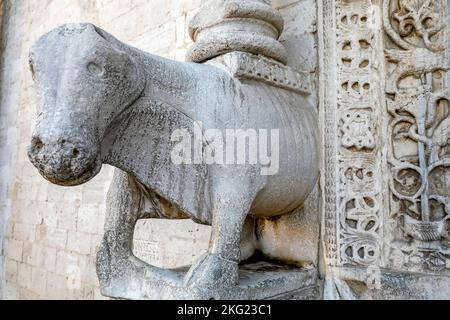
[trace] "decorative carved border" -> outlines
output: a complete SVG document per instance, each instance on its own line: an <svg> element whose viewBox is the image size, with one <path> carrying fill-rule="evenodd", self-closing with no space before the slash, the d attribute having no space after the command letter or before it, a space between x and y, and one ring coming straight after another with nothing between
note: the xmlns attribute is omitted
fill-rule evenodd
<svg viewBox="0 0 450 320"><path fill-rule="evenodd" d="M383 60L378 53L383 44L379 28L381 19L379 7L370 0L348 1L337 2L336 14L337 24L337 62L338 80L337 118L339 130L338 168L339 172L338 188L340 195L338 199L339 230L340 264L345 265L364 266L379 265L382 251L383 205L382 188L383 184L382 165L382 149L381 128L382 116L379 111L383 108L380 87L382 80L380 73Z"/></svg>
<svg viewBox="0 0 450 320"><path fill-rule="evenodd" d="M320 114L320 118L323 128L323 160L321 178L322 181L321 186L323 197L322 239L325 262L327 265L334 266L338 264L340 253L338 249L337 233L338 229L337 224L338 220L336 216L337 212L337 178L336 168L337 164L336 141L337 126L336 115L336 49L336 43L334 35L336 34L335 5L335 0L318 0L318 7L319 11L318 18L319 50L319 63L320 71L319 80L321 85L319 88Z"/></svg>
<svg viewBox="0 0 450 320"><path fill-rule="evenodd" d="M384 214L382 160L383 142L381 138L383 99L384 94L381 89L383 57L380 53L382 47L381 18L381 11L377 2L369 0L346 1L342 0L323 0L318 7L323 11L321 48L322 72L321 108L324 131L324 172L322 177L324 184L324 224L323 234L326 263L331 266L357 266L361 267L380 266L382 254L382 235Z"/></svg>
<svg viewBox="0 0 450 320"><path fill-rule="evenodd" d="M365 281L369 288L381 288L391 272L411 273L434 276L450 273L450 44L447 0L319 0L319 35L321 71L320 106L324 151L322 179L323 205L322 239L327 272L326 295L332 298L344 296L347 280Z"/></svg>
<svg viewBox="0 0 450 320"><path fill-rule="evenodd" d="M264 82L270 85L289 90L302 94L309 95L311 94L311 78L310 74L303 72L301 73L294 70L290 67L282 64L274 60L258 55L242 52L231 52L223 55L212 60L212 63L220 62L219 67L222 65L226 66L227 71L231 73L232 76L241 79L250 79Z"/></svg>

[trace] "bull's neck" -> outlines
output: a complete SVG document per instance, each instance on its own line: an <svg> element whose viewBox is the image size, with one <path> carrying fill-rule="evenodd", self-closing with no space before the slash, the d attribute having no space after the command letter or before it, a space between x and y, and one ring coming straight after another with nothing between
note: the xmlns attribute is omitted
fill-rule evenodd
<svg viewBox="0 0 450 320"><path fill-rule="evenodd" d="M197 83L199 81L197 76L198 72L196 69L199 65L174 61L146 53L137 50L130 52L138 63L138 67L141 72L141 76L145 82L145 88L137 100L133 102L110 124L108 129L105 134L103 144L103 151L109 154L119 154L123 147L117 142L126 141L119 135L126 136L132 136L139 135L139 140L145 140L147 135L151 135L156 128L150 128L155 124L155 120L161 116L159 112L170 108L173 112L178 112L190 118L195 118L195 108L189 107L195 103ZM129 145L127 151L133 153L138 153L142 150L137 145L135 150L131 150ZM108 161L113 161L116 157L107 156Z"/></svg>
<svg viewBox="0 0 450 320"><path fill-rule="evenodd" d="M205 67L197 64L180 62L167 59L157 56L149 54L144 54L141 58L141 67L145 72L146 86L142 95L143 98L152 100L154 102L169 105L183 113L188 114L193 117L196 117L196 112L192 107L197 101L199 82L202 82L200 69Z"/></svg>
<svg viewBox="0 0 450 320"><path fill-rule="evenodd" d="M103 162L118 168L136 178L144 185L167 199L183 212L187 213L208 211L193 208L195 194L183 194L191 188L182 187L187 183L199 186L199 190L206 190L202 185L207 181L203 171L196 167L173 166L171 160L171 154L173 147L171 140L172 134L178 129L187 129L192 131L193 122L199 109L196 90L198 81L196 66L171 61L157 57L148 56L145 62L146 78L146 88L141 96L122 113L109 127L102 141L102 150ZM190 107L191 104L198 107Z"/></svg>
<svg viewBox="0 0 450 320"><path fill-rule="evenodd" d="M221 118L226 118L231 114L235 114L232 109L237 105L233 98L238 97L234 88L234 79L221 69L208 65L179 62L144 53L139 53L135 58L139 62L146 84L142 95L124 111L109 127L103 140L102 151L105 162L136 175L143 174L142 170L152 171L149 167L142 166L142 162L147 163L153 163L156 152L159 159L165 150L159 150L160 143L165 144L161 139L167 139L175 130L190 126L195 122L201 122L206 126L217 123Z"/></svg>

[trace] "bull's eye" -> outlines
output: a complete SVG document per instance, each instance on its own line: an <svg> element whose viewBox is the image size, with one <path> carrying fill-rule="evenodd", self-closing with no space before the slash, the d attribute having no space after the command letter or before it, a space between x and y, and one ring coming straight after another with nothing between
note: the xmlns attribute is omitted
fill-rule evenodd
<svg viewBox="0 0 450 320"><path fill-rule="evenodd" d="M90 73L95 76L102 76L104 72L104 68L99 65L95 63L92 62L88 64L87 68L89 72Z"/></svg>

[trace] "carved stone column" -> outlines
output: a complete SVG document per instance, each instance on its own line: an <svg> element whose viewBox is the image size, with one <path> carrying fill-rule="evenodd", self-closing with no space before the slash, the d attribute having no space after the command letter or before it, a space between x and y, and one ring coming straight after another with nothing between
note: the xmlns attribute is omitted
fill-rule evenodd
<svg viewBox="0 0 450 320"><path fill-rule="evenodd" d="M218 1L204 1L201 10L190 23L190 35L195 43L190 49L188 53L188 59L195 62L202 62L206 60L225 53L236 51L246 52L256 54L260 54L281 62L286 62L286 50L277 40L283 30L283 20L280 14L270 7L270 1L258 0L236 0L230 1L220 0Z"/></svg>
<svg viewBox="0 0 450 320"><path fill-rule="evenodd" d="M386 97L389 122L388 131L388 146L390 215L386 219L390 227L388 240L390 249L389 264L396 269L407 267L409 271L425 272L432 274L449 274L450 268L450 151L449 147L450 111L449 73L448 22L446 11L447 2L443 0L427 1L420 1L414 6L407 2L392 0L386 0L383 5L384 27L387 35L385 55L387 68L386 83Z"/></svg>

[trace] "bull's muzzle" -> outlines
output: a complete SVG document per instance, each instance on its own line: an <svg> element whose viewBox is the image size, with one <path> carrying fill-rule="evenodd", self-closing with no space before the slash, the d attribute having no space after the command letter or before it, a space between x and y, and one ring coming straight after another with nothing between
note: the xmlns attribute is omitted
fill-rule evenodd
<svg viewBox="0 0 450 320"><path fill-rule="evenodd" d="M99 160L98 153L88 146L65 137L60 137L56 139L46 138L40 135L34 135L28 150L28 155L30 160L44 178L53 183L65 186L72 186L81 184L86 182L95 176L101 170L101 163Z"/></svg>

